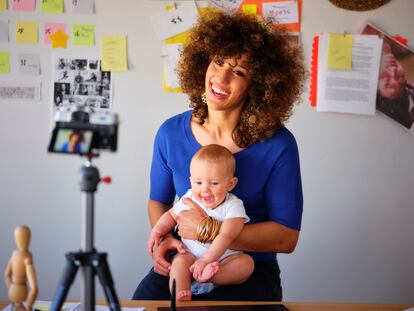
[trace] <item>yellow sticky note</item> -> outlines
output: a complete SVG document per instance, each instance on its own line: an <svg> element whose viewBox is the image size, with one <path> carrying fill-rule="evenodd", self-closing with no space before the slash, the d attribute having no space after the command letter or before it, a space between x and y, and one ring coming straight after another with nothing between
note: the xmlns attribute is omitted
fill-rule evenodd
<svg viewBox="0 0 414 311"><path fill-rule="evenodd" d="M102 65L102 71L127 71L127 60L126 39L126 35L115 35L111 36L100 36L100 49Z"/></svg>
<svg viewBox="0 0 414 311"><path fill-rule="evenodd" d="M345 34L330 34L328 38L328 68L333 69L348 70L352 70L352 53L353 35Z"/></svg>
<svg viewBox="0 0 414 311"><path fill-rule="evenodd" d="M7 0L0 0L0 11L5 10L7 10Z"/></svg>
<svg viewBox="0 0 414 311"><path fill-rule="evenodd" d="M257 5L255 4L243 4L242 7L242 12L245 14L257 15Z"/></svg>
<svg viewBox="0 0 414 311"><path fill-rule="evenodd" d="M36 22L16 22L16 43L37 43L38 41L38 23Z"/></svg>
<svg viewBox="0 0 414 311"><path fill-rule="evenodd" d="M63 12L63 0L42 0L41 3L41 12L44 13L62 14Z"/></svg>
<svg viewBox="0 0 414 311"><path fill-rule="evenodd" d="M9 73L10 71L10 56L9 52L5 51L0 51L0 73Z"/></svg>

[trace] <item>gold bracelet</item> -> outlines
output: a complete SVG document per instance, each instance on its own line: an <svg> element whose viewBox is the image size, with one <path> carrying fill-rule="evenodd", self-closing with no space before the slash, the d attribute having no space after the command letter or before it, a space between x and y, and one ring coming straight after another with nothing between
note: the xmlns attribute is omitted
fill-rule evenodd
<svg viewBox="0 0 414 311"><path fill-rule="evenodd" d="M197 240L201 243L212 242L218 234L221 226L219 221L215 219L210 216L205 216L197 227L196 231L197 235Z"/></svg>

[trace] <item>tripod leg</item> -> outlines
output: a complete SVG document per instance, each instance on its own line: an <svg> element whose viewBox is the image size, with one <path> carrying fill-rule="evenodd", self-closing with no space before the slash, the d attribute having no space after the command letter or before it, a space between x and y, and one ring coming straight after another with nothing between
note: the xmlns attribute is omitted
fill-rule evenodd
<svg viewBox="0 0 414 311"><path fill-rule="evenodd" d="M60 311L66 297L69 289L72 284L78 268L76 257L71 253L66 254L67 262L64 272L63 276L57 289L51 306L50 311Z"/></svg>
<svg viewBox="0 0 414 311"><path fill-rule="evenodd" d="M116 292L115 291L114 284L108 264L106 259L107 257L106 253L102 253L98 255L100 258L98 266L96 267L97 273L105 294L107 300L109 305L110 310L115 311L121 311L121 309Z"/></svg>

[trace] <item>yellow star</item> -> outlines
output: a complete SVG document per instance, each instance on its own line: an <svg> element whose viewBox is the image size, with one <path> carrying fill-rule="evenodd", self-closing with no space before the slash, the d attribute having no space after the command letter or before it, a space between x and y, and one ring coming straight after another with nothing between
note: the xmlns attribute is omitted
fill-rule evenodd
<svg viewBox="0 0 414 311"><path fill-rule="evenodd" d="M67 40L68 40L70 36L64 33L59 29L53 34L52 34L49 36L52 43L52 48L58 48L56 47L66 48L67 46Z"/></svg>

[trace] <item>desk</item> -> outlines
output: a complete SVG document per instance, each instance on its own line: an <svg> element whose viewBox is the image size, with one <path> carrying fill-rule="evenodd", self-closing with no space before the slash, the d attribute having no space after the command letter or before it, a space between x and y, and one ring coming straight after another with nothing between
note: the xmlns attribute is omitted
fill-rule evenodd
<svg viewBox="0 0 414 311"><path fill-rule="evenodd" d="M282 303L292 311L402 311L414 307L414 304L373 304L355 303L307 302L284 302ZM170 301L139 301L124 300L120 303L124 307L145 307L147 311L157 311L157 307L165 307L170 305ZM274 302L249 302L209 301L194 301L190 302L177 303L177 306L190 306L223 305L258 304L274 304ZM0 301L0 310L9 304L5 301ZM98 301L98 304L105 304L105 301Z"/></svg>

